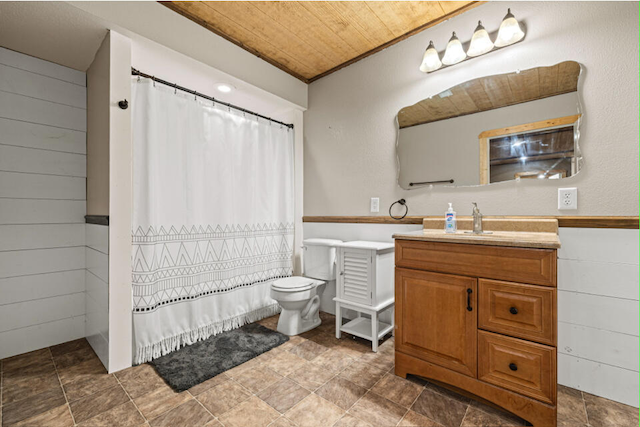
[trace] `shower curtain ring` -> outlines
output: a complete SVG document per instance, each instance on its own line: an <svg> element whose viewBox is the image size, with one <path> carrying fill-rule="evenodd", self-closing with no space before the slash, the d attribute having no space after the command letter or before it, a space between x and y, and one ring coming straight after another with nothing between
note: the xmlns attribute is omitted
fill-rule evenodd
<svg viewBox="0 0 640 427"><path fill-rule="evenodd" d="M177 83L174 83L174 94L177 94Z"/></svg>
<svg viewBox="0 0 640 427"><path fill-rule="evenodd" d="M194 100L198 101L197 100L197 91L194 91Z"/></svg>
<svg viewBox="0 0 640 427"><path fill-rule="evenodd" d="M155 86L155 76L152 76L153 86L154 88Z"/></svg>

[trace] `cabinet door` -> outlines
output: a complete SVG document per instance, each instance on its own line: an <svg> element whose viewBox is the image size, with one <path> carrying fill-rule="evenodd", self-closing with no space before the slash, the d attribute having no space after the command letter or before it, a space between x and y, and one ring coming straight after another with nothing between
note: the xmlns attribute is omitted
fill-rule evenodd
<svg viewBox="0 0 640 427"><path fill-rule="evenodd" d="M419 358L437 365L451 369L469 376L476 377L477 369L477 279L467 277L396 268L396 350Z"/></svg>
<svg viewBox="0 0 640 427"><path fill-rule="evenodd" d="M338 285L339 291L338 295L342 299L367 305L372 304L372 288L373 284L372 261L372 252L368 250L343 248L340 248L339 255L339 270Z"/></svg>

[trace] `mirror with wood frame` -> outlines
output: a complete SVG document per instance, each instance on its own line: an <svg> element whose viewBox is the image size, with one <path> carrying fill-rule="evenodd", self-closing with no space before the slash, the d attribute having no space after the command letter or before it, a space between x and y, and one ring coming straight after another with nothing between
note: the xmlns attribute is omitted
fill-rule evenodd
<svg viewBox="0 0 640 427"><path fill-rule="evenodd" d="M581 67L576 61L566 61L556 65L479 78L463 83L400 110L397 116L398 131L397 152L399 169L398 182L403 189L414 189L432 185L449 185L458 186L481 185L521 179L561 179L575 175L580 169L583 160L578 146L579 126L582 119L578 90Z"/></svg>

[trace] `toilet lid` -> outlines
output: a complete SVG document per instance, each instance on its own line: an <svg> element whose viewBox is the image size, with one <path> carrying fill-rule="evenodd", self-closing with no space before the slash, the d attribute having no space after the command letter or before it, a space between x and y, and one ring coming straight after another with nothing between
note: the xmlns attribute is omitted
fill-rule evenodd
<svg viewBox="0 0 640 427"><path fill-rule="evenodd" d="M304 277L300 276L295 276L276 280L272 283L272 287L280 291L291 292L308 290L324 282L322 281Z"/></svg>

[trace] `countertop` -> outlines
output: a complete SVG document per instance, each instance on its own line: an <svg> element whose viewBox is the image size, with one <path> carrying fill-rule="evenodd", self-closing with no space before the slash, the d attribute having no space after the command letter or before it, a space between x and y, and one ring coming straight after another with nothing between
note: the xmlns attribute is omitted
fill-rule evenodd
<svg viewBox="0 0 640 427"><path fill-rule="evenodd" d="M492 234L486 234L480 235L465 233L462 229L454 233L445 233L443 229L424 229L415 232L399 233L393 235L394 239L421 241L426 241L452 243L460 243L480 245L500 246L533 248L554 249L560 248L561 244L557 234L550 232L510 231L492 231Z"/></svg>

